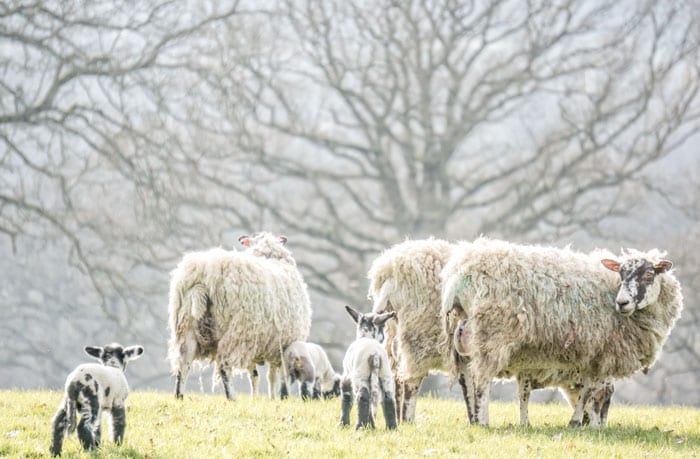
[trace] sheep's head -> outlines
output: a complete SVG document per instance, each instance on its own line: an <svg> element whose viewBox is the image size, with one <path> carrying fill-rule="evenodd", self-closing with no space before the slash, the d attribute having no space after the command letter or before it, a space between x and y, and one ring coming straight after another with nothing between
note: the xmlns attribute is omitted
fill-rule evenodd
<svg viewBox="0 0 700 459"><path fill-rule="evenodd" d="M387 320L394 318L396 314L395 311L384 313L368 313L364 314L359 312L347 304L345 307L348 313L357 324L356 338L361 338L365 337L374 339L380 342L384 342L384 326Z"/></svg>
<svg viewBox="0 0 700 459"><path fill-rule="evenodd" d="M290 251L284 247L288 240L286 236L276 236L268 232L259 232L251 236L243 235L238 238L239 242L246 247L246 251L250 251L253 255L258 256L283 260L288 260L294 262Z"/></svg>
<svg viewBox="0 0 700 459"><path fill-rule="evenodd" d="M103 365L117 368L124 370L128 361L137 359L143 354L144 350L143 346L137 345L124 348L124 347L117 343L113 343L103 346L86 346L84 349L87 354L101 362Z"/></svg>
<svg viewBox="0 0 700 459"><path fill-rule="evenodd" d="M661 260L655 263L643 258L633 258L620 263L614 260L606 259L601 261L606 268L619 273L622 281L616 300L617 310L624 315L629 315L656 302L660 292L660 282L659 275L668 272L674 264L667 260Z"/></svg>

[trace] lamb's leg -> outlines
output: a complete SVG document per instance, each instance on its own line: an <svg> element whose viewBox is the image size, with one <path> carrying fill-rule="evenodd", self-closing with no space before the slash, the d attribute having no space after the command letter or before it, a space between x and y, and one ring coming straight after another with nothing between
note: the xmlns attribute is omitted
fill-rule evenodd
<svg viewBox="0 0 700 459"><path fill-rule="evenodd" d="M421 376L407 380L403 382L403 405L402 410L404 422L410 423L414 422L415 418L416 405L421 385L425 376L426 375L421 375Z"/></svg>
<svg viewBox="0 0 700 459"><path fill-rule="evenodd" d="M356 393L356 400L358 408L358 422L356 426L357 429L368 426L374 428L370 413L370 389L366 382L360 382L359 386L360 386Z"/></svg>
<svg viewBox="0 0 700 459"><path fill-rule="evenodd" d="M341 385L341 395L342 399L341 406L341 415L340 424L343 426L349 426L350 422L350 413L352 408L353 400L353 391L352 384L350 379L343 379Z"/></svg>
<svg viewBox="0 0 700 459"><path fill-rule="evenodd" d="M313 384L312 397L313 400L318 400L320 399L322 394L321 389L321 379L318 377L314 380Z"/></svg>
<svg viewBox="0 0 700 459"><path fill-rule="evenodd" d="M86 450L94 449L97 445L95 434L95 418L98 418L97 413L94 412L100 408L97 406L91 407L92 403L81 410L81 419L77 427L78 438L82 446Z"/></svg>
<svg viewBox="0 0 700 459"><path fill-rule="evenodd" d="M518 385L520 409L520 425L525 426L530 425L529 416L529 407L528 407L530 395L533 388L532 379L526 376L519 376L517 379Z"/></svg>
<svg viewBox="0 0 700 459"><path fill-rule="evenodd" d="M64 401L52 419L52 440L50 448L50 452L52 456L57 456L61 454L62 446L68 423L66 412L66 402Z"/></svg>
<svg viewBox="0 0 700 459"><path fill-rule="evenodd" d="M112 441L117 444L121 444L123 441L126 425L126 414L124 406L114 406L110 412L111 416L111 427Z"/></svg>
<svg viewBox="0 0 700 459"><path fill-rule="evenodd" d="M394 396L393 377L390 372L387 370L379 379L382 395L383 393L382 408L384 415L387 429L396 429L397 425L396 406Z"/></svg>
<svg viewBox="0 0 700 459"><path fill-rule="evenodd" d="M307 401L310 399L313 392L313 380L311 381L301 381L301 385L300 389L301 395L302 400Z"/></svg>

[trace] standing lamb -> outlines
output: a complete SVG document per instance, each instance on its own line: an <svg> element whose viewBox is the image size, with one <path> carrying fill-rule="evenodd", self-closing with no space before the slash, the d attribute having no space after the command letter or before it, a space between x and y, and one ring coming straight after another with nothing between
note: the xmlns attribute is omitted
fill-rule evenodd
<svg viewBox="0 0 700 459"><path fill-rule="evenodd" d="M281 393L282 399L288 395L287 388L291 386L294 382L299 381L301 386L299 391L301 398L305 400L309 398L318 399L322 396L326 399L340 395L340 376L334 370L326 353L320 345L314 343L297 341L292 343L285 349L284 356L286 368L286 381L282 388Z"/></svg>
<svg viewBox="0 0 700 459"><path fill-rule="evenodd" d="M229 251L218 248L186 254L171 275L169 302L169 323L170 335L168 355L172 371L176 377L175 396L180 399L192 361L196 359L208 359L214 361L227 398L233 400L234 394L229 380L232 369L248 369L254 394L257 389L257 371L254 365L270 362L268 379L271 397L279 393L279 370L281 363L281 351L294 341L306 340L310 329L311 309L306 285L290 252L285 247L287 237L277 237L267 232L261 232L251 237L242 235L239 240L247 249L241 252Z"/></svg>
<svg viewBox="0 0 700 459"><path fill-rule="evenodd" d="M112 441L119 444L123 441L126 424L125 417L126 413L125 404L129 389L124 373L128 361L138 359L144 351L143 346L131 346L124 348L118 342L101 347L86 346L84 349L87 354L97 359L101 364L88 363L80 365L68 375L65 385L65 395L52 421L53 432L50 452L54 457L61 454L64 437L76 429L77 412L81 413L81 420L77 425L79 441L85 450L90 450L99 446L101 439L101 417L103 409L109 413L111 424L110 428Z"/></svg>
<svg viewBox="0 0 700 459"><path fill-rule="evenodd" d="M446 347L439 344L447 341L440 319L441 281L440 274L452 251L453 245L443 240L430 238L426 240L407 240L386 250L374 260L368 272L370 284L368 296L373 302L373 313L382 313L392 311L396 313L396 321L387 325L387 348L397 387L397 402L399 421L413 422L419 390L423 380L431 370L448 370L450 358Z"/></svg>
<svg viewBox="0 0 700 459"><path fill-rule="evenodd" d="M375 428L375 422L379 397L382 396L382 407L387 429L395 429L397 424L396 417L396 407L394 397L394 383L393 376L390 370L387 353L382 343L384 339L384 326L386 321L396 316L394 312L379 314L372 313L362 314L349 306L345 306L346 310L357 324L356 333L356 340L349 346L343 361L341 425L346 426L350 424L350 414L354 398L357 403L358 409L358 422L355 428L366 427Z"/></svg>
<svg viewBox="0 0 700 459"><path fill-rule="evenodd" d="M473 415L472 421L488 426L488 398L492 379L506 370L515 374L529 370L559 369L580 371L580 377L588 388L613 378L626 377L653 364L682 309L682 296L679 283L669 270L672 265L657 251L627 253L619 270L624 278L621 288L617 277L600 266L601 254L583 254L567 249L521 245L481 238L473 243L461 243L444 269L443 315L449 331L452 312L462 310L468 319L469 353L471 360L466 371ZM586 403L585 397L580 397L576 407ZM613 307L617 303L618 313Z"/></svg>

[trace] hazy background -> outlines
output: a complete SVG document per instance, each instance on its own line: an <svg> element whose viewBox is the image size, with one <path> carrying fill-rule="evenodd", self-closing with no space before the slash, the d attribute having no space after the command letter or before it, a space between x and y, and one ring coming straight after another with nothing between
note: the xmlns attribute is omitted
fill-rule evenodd
<svg viewBox="0 0 700 459"><path fill-rule="evenodd" d="M128 369L133 388L173 389L166 361L168 276L184 252L218 246L235 247L238 236L265 229L285 236L311 291L314 315L310 339L325 345L336 368L355 332L341 305L348 303L368 310L366 270L381 250L406 238L472 239L480 234L521 242L573 246L579 250L659 247L667 251L684 288L685 310L654 369L617 385L616 401L700 405L700 308L700 3L696 1L580 0L558 1L341 0L307 1L7 1L0 9L0 388L59 388L74 365L86 360L82 346L116 341L146 346L146 355ZM447 394L444 378L431 378L424 389ZM504 388L500 396L513 397L513 388ZM198 391L195 374L188 387Z"/></svg>

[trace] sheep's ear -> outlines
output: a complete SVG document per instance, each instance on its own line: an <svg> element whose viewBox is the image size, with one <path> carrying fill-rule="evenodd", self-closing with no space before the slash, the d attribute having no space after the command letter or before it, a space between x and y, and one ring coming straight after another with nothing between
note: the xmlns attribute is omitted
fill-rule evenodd
<svg viewBox="0 0 700 459"><path fill-rule="evenodd" d="M657 263L653 266L655 273L660 274L668 271L673 267L673 263L671 261L665 260L661 260L661 261Z"/></svg>
<svg viewBox="0 0 700 459"><path fill-rule="evenodd" d="M103 348L98 346L84 346L84 351L89 355L99 360L101 357L103 353Z"/></svg>
<svg viewBox="0 0 700 459"><path fill-rule="evenodd" d="M247 247L250 246L250 240L249 236L245 235L243 235L239 237L238 240L241 244Z"/></svg>
<svg viewBox="0 0 700 459"><path fill-rule="evenodd" d="M133 360L137 359L143 354L144 350L143 346L137 345L135 346L130 346L124 349L125 362L126 361Z"/></svg>
<svg viewBox="0 0 700 459"><path fill-rule="evenodd" d="M620 264L617 261L609 259L604 259L600 261L605 267L613 271L618 272L619 272L620 268Z"/></svg>
<svg viewBox="0 0 700 459"><path fill-rule="evenodd" d="M282 235L283 236L279 236L279 240L282 245L285 245L287 243L288 239L287 237Z"/></svg>
<svg viewBox="0 0 700 459"><path fill-rule="evenodd" d="M380 314L375 317L374 322L376 324L380 326L390 319L395 317L396 316L396 312L395 311L391 311L391 312Z"/></svg>
<svg viewBox="0 0 700 459"><path fill-rule="evenodd" d="M358 323L360 315L361 315L357 310L346 304L345 308L349 315L351 316L355 323Z"/></svg>

